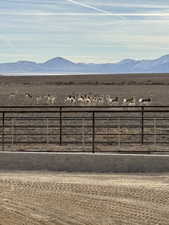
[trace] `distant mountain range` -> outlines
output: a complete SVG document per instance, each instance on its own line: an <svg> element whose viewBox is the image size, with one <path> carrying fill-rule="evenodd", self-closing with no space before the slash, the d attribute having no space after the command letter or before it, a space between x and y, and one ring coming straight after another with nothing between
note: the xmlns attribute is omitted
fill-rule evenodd
<svg viewBox="0 0 169 225"><path fill-rule="evenodd" d="M13 63L0 63L0 73L95 73L106 74L129 73L169 73L169 55L166 55L159 58L152 60L143 60L125 59L117 63L105 63L99 64L91 63L85 64L87 63L75 63L71 61L64 58L58 57L49 60L44 63L38 63L30 61L20 61Z"/></svg>

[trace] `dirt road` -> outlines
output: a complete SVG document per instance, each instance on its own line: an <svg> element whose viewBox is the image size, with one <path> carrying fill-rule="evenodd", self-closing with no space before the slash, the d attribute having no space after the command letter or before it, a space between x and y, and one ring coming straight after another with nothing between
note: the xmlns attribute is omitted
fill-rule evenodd
<svg viewBox="0 0 169 225"><path fill-rule="evenodd" d="M21 172L5 173L0 172L0 225L111 225L169 225L169 174L161 175L149 175L145 176L139 175L107 175L101 174L95 175L52 173Z"/></svg>

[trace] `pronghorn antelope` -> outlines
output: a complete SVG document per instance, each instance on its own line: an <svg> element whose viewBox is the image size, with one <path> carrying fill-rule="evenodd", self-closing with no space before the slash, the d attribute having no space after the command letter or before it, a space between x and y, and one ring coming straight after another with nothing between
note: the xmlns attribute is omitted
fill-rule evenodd
<svg viewBox="0 0 169 225"><path fill-rule="evenodd" d="M127 104L131 106L132 105L136 105L136 98L133 96L129 98L125 98L123 99L123 103Z"/></svg>
<svg viewBox="0 0 169 225"><path fill-rule="evenodd" d="M97 100L98 104L104 104L104 96L98 96Z"/></svg>
<svg viewBox="0 0 169 225"><path fill-rule="evenodd" d="M114 103L118 103L119 102L119 98L117 97L115 97L111 99L111 102Z"/></svg>
<svg viewBox="0 0 169 225"><path fill-rule="evenodd" d="M83 95L79 95L77 98L77 102L81 104L84 104L85 102L84 96Z"/></svg>
<svg viewBox="0 0 169 225"><path fill-rule="evenodd" d="M16 94L16 93L13 92L9 94L9 99L11 99L11 100L15 98Z"/></svg>
<svg viewBox="0 0 169 225"><path fill-rule="evenodd" d="M43 97L41 96L36 96L36 104L38 104L42 101Z"/></svg>
<svg viewBox="0 0 169 225"><path fill-rule="evenodd" d="M119 100L118 97L113 97L113 98L109 95L107 95L106 98L107 103L110 104L117 104Z"/></svg>
<svg viewBox="0 0 169 225"><path fill-rule="evenodd" d="M84 97L84 103L87 104L91 104L92 101L91 100L90 96L86 95Z"/></svg>
<svg viewBox="0 0 169 225"><path fill-rule="evenodd" d="M70 96L66 97L65 96L64 103L75 104L76 102L76 97L74 96L68 95Z"/></svg>
<svg viewBox="0 0 169 225"><path fill-rule="evenodd" d="M92 103L93 105L97 105L97 100L98 102L97 96L93 96L91 102L92 100Z"/></svg>
<svg viewBox="0 0 169 225"><path fill-rule="evenodd" d="M52 104L52 106L55 102L56 98L55 96L52 96L48 94L47 97L47 104Z"/></svg>
<svg viewBox="0 0 169 225"><path fill-rule="evenodd" d="M28 102L32 103L33 98L32 94L28 93L30 92L25 92L27 93L24 93L25 99L24 99L28 104Z"/></svg>
<svg viewBox="0 0 169 225"><path fill-rule="evenodd" d="M27 92L23 94L25 95L25 97L29 99L34 97L28 92Z"/></svg>
<svg viewBox="0 0 169 225"><path fill-rule="evenodd" d="M83 95L79 95L77 98L77 103L84 104L92 104L96 105L97 103L97 96Z"/></svg>
<svg viewBox="0 0 169 225"><path fill-rule="evenodd" d="M148 104L152 103L152 96L151 96L147 98L140 98L139 101L140 104Z"/></svg>

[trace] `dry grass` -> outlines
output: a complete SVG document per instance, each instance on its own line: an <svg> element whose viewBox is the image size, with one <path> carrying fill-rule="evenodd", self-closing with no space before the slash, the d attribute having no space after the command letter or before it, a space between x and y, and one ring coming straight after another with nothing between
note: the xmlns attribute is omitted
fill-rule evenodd
<svg viewBox="0 0 169 225"><path fill-rule="evenodd" d="M31 93L34 96L43 96L48 94L52 95L57 96L56 104L63 104L63 100L65 96L72 94L84 93L93 94L109 94L113 96L118 96L121 100L125 97L135 96L137 99L142 97L153 96L153 104L168 105L168 97L169 74L139 74L135 75L133 74L131 75L85 75L49 76L1 76L0 79L0 105L7 105L5 104L14 105L27 105L36 103L35 99L27 100L24 97L24 93L27 92ZM13 92L17 94L15 99L8 99L9 95ZM46 104L42 100L41 104Z"/></svg>

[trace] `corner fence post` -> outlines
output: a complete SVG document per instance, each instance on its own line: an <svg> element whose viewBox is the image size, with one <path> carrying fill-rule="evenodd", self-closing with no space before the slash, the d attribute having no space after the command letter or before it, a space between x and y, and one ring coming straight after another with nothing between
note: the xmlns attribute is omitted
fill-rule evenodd
<svg viewBox="0 0 169 225"><path fill-rule="evenodd" d="M141 106L141 144L144 144L144 106Z"/></svg>
<svg viewBox="0 0 169 225"><path fill-rule="evenodd" d="M95 153L95 113L93 110L92 115L92 153Z"/></svg>
<svg viewBox="0 0 169 225"><path fill-rule="evenodd" d="M59 110L59 125L60 131L59 136L60 134L59 138L60 136L59 143L61 146L62 144L62 108L60 105Z"/></svg>
<svg viewBox="0 0 169 225"><path fill-rule="evenodd" d="M5 132L4 134L5 122L5 112L3 112L2 115L2 151L4 151L4 138Z"/></svg>

